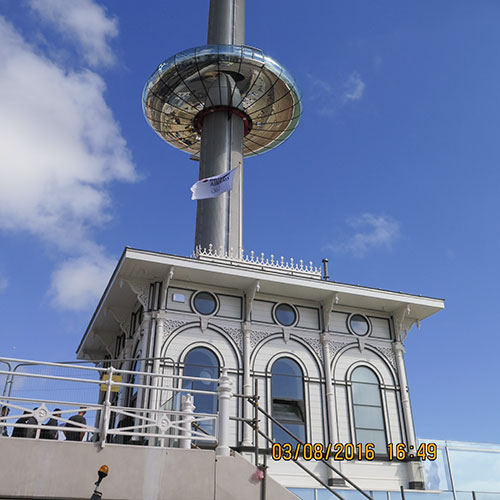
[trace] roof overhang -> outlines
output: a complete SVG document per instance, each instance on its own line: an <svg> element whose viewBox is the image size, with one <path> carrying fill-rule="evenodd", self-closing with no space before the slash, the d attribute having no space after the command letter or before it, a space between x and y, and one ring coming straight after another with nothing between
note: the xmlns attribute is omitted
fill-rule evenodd
<svg viewBox="0 0 500 500"><path fill-rule="evenodd" d="M126 247L117 265L77 350L78 358L93 358L93 352L102 351L102 346L119 332L119 324L129 320L120 315L133 307L137 300L137 296L129 286L124 286L124 281L135 280L163 281L171 268L174 268L174 281L192 282L208 286L239 290L249 290L258 279L260 287L259 293L274 295L295 299L328 303L336 294L336 302L342 306L394 314L410 306L409 318L414 322L419 322L444 308L444 300L398 292L290 275L264 270L252 269L227 262L215 262L148 251L134 249Z"/></svg>

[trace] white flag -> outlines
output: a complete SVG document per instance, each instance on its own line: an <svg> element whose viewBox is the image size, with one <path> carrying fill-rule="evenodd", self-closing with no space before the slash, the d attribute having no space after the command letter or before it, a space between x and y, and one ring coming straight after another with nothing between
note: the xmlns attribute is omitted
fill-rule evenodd
<svg viewBox="0 0 500 500"><path fill-rule="evenodd" d="M233 186L233 180L237 166L231 170L222 174L197 181L191 188L192 194L192 200L197 200L201 199L214 198L227 191L231 190Z"/></svg>

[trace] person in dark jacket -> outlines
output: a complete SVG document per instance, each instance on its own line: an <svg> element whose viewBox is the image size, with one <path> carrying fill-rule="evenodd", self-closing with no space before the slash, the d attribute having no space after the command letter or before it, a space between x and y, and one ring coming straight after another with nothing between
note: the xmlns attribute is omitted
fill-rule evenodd
<svg viewBox="0 0 500 500"><path fill-rule="evenodd" d="M59 440L59 431L55 429L42 429L40 435L40 439L44 439ZM53 413L53 416L42 426L58 427L58 420L54 417L61 418L61 410L58 408L56 408Z"/></svg>
<svg viewBox="0 0 500 500"><path fill-rule="evenodd" d="M31 438L35 437L36 433L36 428L30 428L14 427L12 434L12 437L26 437ZM36 425L37 421L32 415L28 415L32 412L25 410L23 415L14 423L19 424L29 424Z"/></svg>
<svg viewBox="0 0 500 500"><path fill-rule="evenodd" d="M78 431L71 431L66 429L73 427L80 427L72 423L68 422L65 426L64 435L65 433L66 440L75 441L83 441L86 432L82 428ZM80 424L86 425L86 420L84 416L86 412L85 408L81 407L78 413L69 418L70 421Z"/></svg>
<svg viewBox="0 0 500 500"><path fill-rule="evenodd" d="M25 437L30 438L35 438L36 436L37 430L35 427L25 428L26 433ZM32 425L34 426L38 424L38 421L34 416L33 414L28 417L26 424ZM34 412L39 408L37 407L33 409L33 413Z"/></svg>

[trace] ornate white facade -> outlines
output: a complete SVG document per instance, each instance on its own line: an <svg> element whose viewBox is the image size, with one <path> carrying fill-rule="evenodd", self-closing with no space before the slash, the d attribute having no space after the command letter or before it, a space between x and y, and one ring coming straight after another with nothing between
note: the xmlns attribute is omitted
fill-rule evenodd
<svg viewBox="0 0 500 500"><path fill-rule="evenodd" d="M380 395L380 402L365 410L381 416L381 425L371 432L383 442L416 446L404 364L402 343L412 325L445 307L442 300L320 280L317 269L301 265L266 265L264 260L224 257L208 254L185 258L126 248L77 351L79 359L116 359L116 367L183 375L186 357L194 349L202 347L211 352L219 368L227 367L234 393L250 396L257 389L261 406L273 415L290 401L273 398L272 367L281 357L290 360L300 368L303 391L298 405L303 419L303 438L310 443L357 443L363 431L355 421L355 407L360 405L353 393L353 372L360 367L366 367L373 376ZM419 489L424 485L419 461L390 462L379 452L373 461L335 461L334 465L363 488L374 490L397 490L400 486ZM292 462L268 460L270 474L287 487L310 487L315 482ZM230 446L252 460L250 453L254 445L252 429L240 420L233 420L230 427ZM141 404L154 408L164 407L175 402L164 400L161 389L152 395L140 390L137 397ZM230 401L230 415L240 418L252 418L252 408L243 398L233 397ZM343 486L323 464L309 462L309 467L332 485ZM204 292L203 298L214 301L214 309L206 315L196 311L195 297ZM281 303L294 320L288 325L280 324L276 309ZM262 421L262 428L270 437L276 432L270 422ZM357 334L353 329L353 315L367 330ZM268 447L261 441L260 448ZM125 392L119 397L127 399Z"/></svg>

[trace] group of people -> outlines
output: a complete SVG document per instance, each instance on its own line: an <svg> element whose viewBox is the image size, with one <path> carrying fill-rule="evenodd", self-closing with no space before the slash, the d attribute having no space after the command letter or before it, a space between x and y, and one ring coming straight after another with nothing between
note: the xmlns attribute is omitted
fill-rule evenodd
<svg viewBox="0 0 500 500"><path fill-rule="evenodd" d="M86 420L84 416L86 412L85 408L81 407L76 415L71 416L64 425L59 425L58 420L61 416L61 409L57 408L53 411L52 416L42 427L47 427L40 430L39 438L44 439L59 440L59 430L63 432L66 440L71 441L83 441L86 432L82 429L78 430L69 430L72 428L77 428L81 426L74 424L86 425ZM14 423L19 424L25 424L34 427L14 427L12 433L11 437L35 438L37 431L35 426L39 423L33 415L37 408L32 411L24 411L24 414ZM6 406L2 406L0 413L0 417L7 417L11 410ZM9 436L6 425L1 430L1 436ZM56 426L58 429L54 429Z"/></svg>

